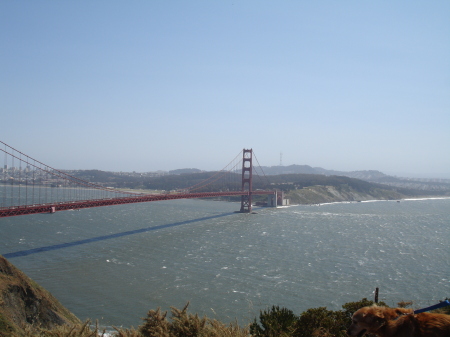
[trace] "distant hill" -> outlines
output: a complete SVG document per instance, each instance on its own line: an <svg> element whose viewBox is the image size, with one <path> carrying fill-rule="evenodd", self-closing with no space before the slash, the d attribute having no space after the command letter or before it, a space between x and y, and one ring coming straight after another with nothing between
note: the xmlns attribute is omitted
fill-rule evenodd
<svg viewBox="0 0 450 337"><path fill-rule="evenodd" d="M266 175L300 174L316 174L328 176L343 176L380 184L397 187L423 191L431 191L450 192L450 179L425 179L397 177L390 176L376 170L370 170L352 171L348 172L342 171L329 170L318 167L313 167L306 165L291 165L289 166L283 166L261 167L261 168Z"/></svg>
<svg viewBox="0 0 450 337"><path fill-rule="evenodd" d="M177 175L184 174L199 173L203 172L201 170L193 168L184 168L186 169L181 169L171 170L170 169L169 174Z"/></svg>
<svg viewBox="0 0 450 337"><path fill-rule="evenodd" d="M360 171L353 171L349 172L332 170L328 170L323 168L317 167L312 167L308 165L291 165L289 166L281 166L261 167L265 174L269 175L292 174L318 174L330 176L332 175L343 176L360 179L368 181L376 181L385 177L389 177L387 175L379 171L374 170Z"/></svg>

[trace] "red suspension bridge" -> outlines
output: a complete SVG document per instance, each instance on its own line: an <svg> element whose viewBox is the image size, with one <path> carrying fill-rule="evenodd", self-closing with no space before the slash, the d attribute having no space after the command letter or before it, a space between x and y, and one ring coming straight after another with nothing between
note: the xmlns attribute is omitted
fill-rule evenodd
<svg viewBox="0 0 450 337"><path fill-rule="evenodd" d="M36 160L0 141L0 150L4 153L3 164L0 168L0 217L6 217L30 214L47 213L53 213L57 211L69 210L134 203L181 199L221 197L241 197L241 205L240 212L251 213L252 209L252 197L256 195L270 195L270 206L276 206L277 194L275 190L253 190L253 177L255 173L260 179L267 179L262 171L258 171L259 166L253 166L253 157L257 160L252 149L245 149L236 156L226 167L193 186L176 191L160 193L140 193L107 187L102 184L89 182L76 177L68 171L55 169ZM267 186L268 182L263 185Z"/></svg>

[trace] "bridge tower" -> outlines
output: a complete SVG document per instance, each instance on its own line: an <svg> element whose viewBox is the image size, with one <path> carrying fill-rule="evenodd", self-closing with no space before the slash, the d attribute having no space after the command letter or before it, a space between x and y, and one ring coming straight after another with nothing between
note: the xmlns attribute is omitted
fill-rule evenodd
<svg viewBox="0 0 450 337"><path fill-rule="evenodd" d="M252 209L252 149L243 149L242 175L242 191L246 191L249 193L241 196L241 207L240 212L245 213L251 213Z"/></svg>

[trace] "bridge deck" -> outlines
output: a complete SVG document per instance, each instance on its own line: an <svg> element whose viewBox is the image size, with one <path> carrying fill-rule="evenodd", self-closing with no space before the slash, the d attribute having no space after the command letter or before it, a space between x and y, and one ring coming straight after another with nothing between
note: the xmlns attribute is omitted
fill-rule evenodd
<svg viewBox="0 0 450 337"><path fill-rule="evenodd" d="M213 192L191 193L158 194L137 195L137 196L117 198L104 199L54 203L35 205L14 206L5 208L0 208L0 217L8 217L21 215L45 213L53 213L57 211L72 210L96 207L134 203L170 200L180 199L203 198L226 196L237 196L248 195L249 191L236 191L234 192ZM252 191L251 195L267 195L274 194L274 191Z"/></svg>

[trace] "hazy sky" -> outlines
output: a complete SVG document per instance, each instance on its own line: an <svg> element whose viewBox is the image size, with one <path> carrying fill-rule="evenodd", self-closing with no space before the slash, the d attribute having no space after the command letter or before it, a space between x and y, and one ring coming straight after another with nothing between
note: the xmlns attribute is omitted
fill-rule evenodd
<svg viewBox="0 0 450 337"><path fill-rule="evenodd" d="M115 171L151 171L193 167L208 170L221 169L244 148L253 148L260 164L267 166L279 165L282 151L283 165L302 164L344 171L375 169L390 174L450 178L450 1L105 1L0 1L0 140L52 167L67 169L97 169Z"/></svg>

